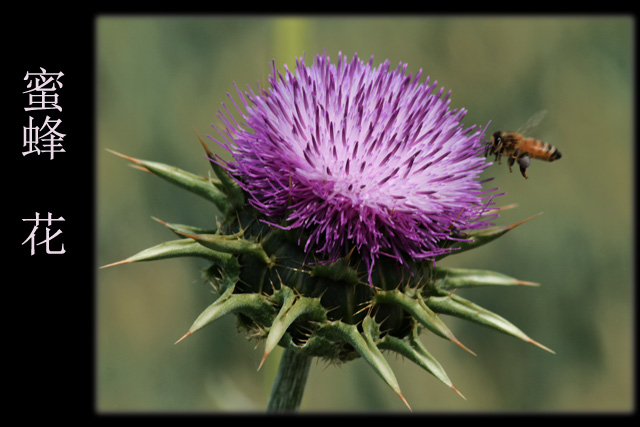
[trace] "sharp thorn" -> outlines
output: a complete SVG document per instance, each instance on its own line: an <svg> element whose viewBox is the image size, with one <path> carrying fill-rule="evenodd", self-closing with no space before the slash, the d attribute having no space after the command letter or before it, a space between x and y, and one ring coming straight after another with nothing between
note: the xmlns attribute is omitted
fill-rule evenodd
<svg viewBox="0 0 640 427"><path fill-rule="evenodd" d="M110 267L119 265L124 264L130 263L132 262L127 259L124 260L116 262L106 265L99 267L100 269Z"/></svg>
<svg viewBox="0 0 640 427"><path fill-rule="evenodd" d="M467 400L466 398L455 386L451 385L451 388L461 397L465 400Z"/></svg>
<svg viewBox="0 0 640 427"><path fill-rule="evenodd" d="M213 157L213 154L206 145L194 127L193 129L200 142L208 156L211 158Z"/></svg>
<svg viewBox="0 0 640 427"><path fill-rule="evenodd" d="M530 286L540 286L540 284L535 282L531 282L527 281L517 280L517 284L519 285Z"/></svg>
<svg viewBox="0 0 640 427"><path fill-rule="evenodd" d="M134 163L139 164L139 162L138 160L134 158L120 153L113 150L107 148L106 151L107 151L113 154L128 160Z"/></svg>
<svg viewBox="0 0 640 427"><path fill-rule="evenodd" d="M553 350L545 346L530 338L526 341L528 342L539 347L540 348L549 352L553 354L557 354Z"/></svg>
<svg viewBox="0 0 640 427"><path fill-rule="evenodd" d="M457 338L453 337L452 336L451 341L458 345L465 350L474 356L478 357L477 356L477 354L471 350L459 341Z"/></svg>
<svg viewBox="0 0 640 427"><path fill-rule="evenodd" d="M349 261L356 247L354 246L345 257L346 260Z"/></svg>
<svg viewBox="0 0 640 427"><path fill-rule="evenodd" d="M175 342L174 345L177 344L186 338L193 333L190 331L188 331L188 332Z"/></svg>
<svg viewBox="0 0 640 427"><path fill-rule="evenodd" d="M168 223L160 219L153 216L151 216L152 219L166 226Z"/></svg>
<svg viewBox="0 0 640 427"><path fill-rule="evenodd" d="M508 226L506 228L510 230L532 219L542 214L542 212L539 213L534 215L530 217L515 223Z"/></svg>
<svg viewBox="0 0 640 427"><path fill-rule="evenodd" d="M507 205L500 207L493 208L486 211L486 214L491 214L500 212L511 209L516 208L518 205L514 203L514 204Z"/></svg>
<svg viewBox="0 0 640 427"><path fill-rule="evenodd" d="M402 400L409 410L412 412L412 410L409 404L405 398L399 390L395 391Z"/></svg>
<svg viewBox="0 0 640 427"><path fill-rule="evenodd" d="M130 165L130 166L134 168L148 173L152 173L149 169L143 166L139 160L134 158L117 152L109 149L105 150L109 152L132 162L134 164Z"/></svg>
<svg viewBox="0 0 640 427"><path fill-rule="evenodd" d="M269 354L269 352L265 351L265 352L259 365L257 369L257 371L261 371L260 370Z"/></svg>

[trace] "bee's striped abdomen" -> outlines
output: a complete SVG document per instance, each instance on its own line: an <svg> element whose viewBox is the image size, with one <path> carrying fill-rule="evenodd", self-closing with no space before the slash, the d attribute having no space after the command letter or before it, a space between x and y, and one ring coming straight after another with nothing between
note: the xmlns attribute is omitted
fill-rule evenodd
<svg viewBox="0 0 640 427"><path fill-rule="evenodd" d="M531 158L548 161L550 162L561 158L562 156L559 150L554 146L546 142L541 141L530 138L523 140L520 148L522 152L527 152Z"/></svg>

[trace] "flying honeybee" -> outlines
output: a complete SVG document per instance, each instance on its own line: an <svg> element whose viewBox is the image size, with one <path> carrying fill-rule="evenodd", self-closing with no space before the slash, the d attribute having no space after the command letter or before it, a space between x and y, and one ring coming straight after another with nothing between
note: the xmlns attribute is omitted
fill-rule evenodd
<svg viewBox="0 0 640 427"><path fill-rule="evenodd" d="M493 133L491 140L486 144L485 155L494 155L499 164L501 163L501 156L509 156L508 162L510 173L515 162L518 162L523 177L527 179L526 169L530 166L530 158L544 160L550 162L561 158L562 156L559 150L554 146L548 143L536 139L523 136L521 131L515 132L507 132L497 131ZM543 116L545 112L539 113L529 120L527 128L533 126L539 122Z"/></svg>

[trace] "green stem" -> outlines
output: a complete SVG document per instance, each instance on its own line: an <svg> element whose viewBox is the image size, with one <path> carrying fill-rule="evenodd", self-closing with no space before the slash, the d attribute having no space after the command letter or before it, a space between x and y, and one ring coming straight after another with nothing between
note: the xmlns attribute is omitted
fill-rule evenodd
<svg viewBox="0 0 640 427"><path fill-rule="evenodd" d="M312 358L301 353L288 348L284 350L272 389L267 408L267 412L294 412L298 410L301 402L310 368Z"/></svg>

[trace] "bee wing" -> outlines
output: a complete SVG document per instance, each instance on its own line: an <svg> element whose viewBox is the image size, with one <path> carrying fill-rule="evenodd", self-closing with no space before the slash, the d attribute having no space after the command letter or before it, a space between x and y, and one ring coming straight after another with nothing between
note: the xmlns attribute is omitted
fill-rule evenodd
<svg viewBox="0 0 640 427"><path fill-rule="evenodd" d="M526 135L534 128L539 125L547 114L547 110L541 110L530 117L524 125L519 129L518 129L517 133L522 135Z"/></svg>

